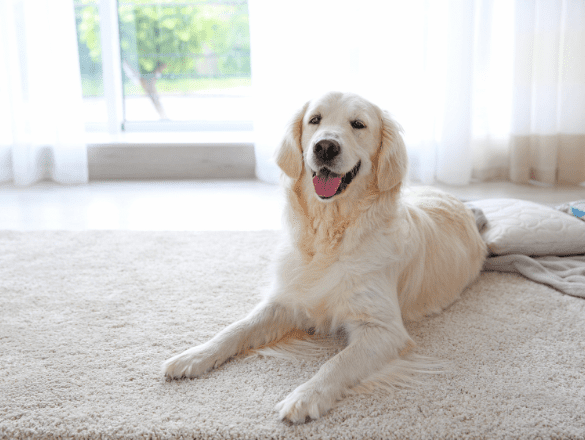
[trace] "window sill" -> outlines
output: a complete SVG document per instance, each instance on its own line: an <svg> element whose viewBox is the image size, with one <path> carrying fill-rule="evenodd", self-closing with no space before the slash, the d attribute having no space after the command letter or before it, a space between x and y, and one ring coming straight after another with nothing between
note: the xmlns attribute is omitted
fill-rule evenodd
<svg viewBox="0 0 585 440"><path fill-rule="evenodd" d="M255 177L255 165L253 135L251 131L240 132L236 131L210 132L125 132L114 136L103 133L88 133L86 138L88 154L89 177L90 181L105 180L230 179L246 179Z"/></svg>
<svg viewBox="0 0 585 440"><path fill-rule="evenodd" d="M170 132L158 131L156 132L123 132L117 135L111 135L105 132L87 132L86 139L88 146L98 146L133 145L137 146L146 145L201 145L236 144L240 145L249 144L253 144L253 131L198 131L194 132L184 131Z"/></svg>

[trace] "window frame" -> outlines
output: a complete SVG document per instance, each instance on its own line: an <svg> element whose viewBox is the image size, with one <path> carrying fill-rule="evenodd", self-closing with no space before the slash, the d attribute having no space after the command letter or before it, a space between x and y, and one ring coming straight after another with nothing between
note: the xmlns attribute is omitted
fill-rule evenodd
<svg viewBox="0 0 585 440"><path fill-rule="evenodd" d="M98 6L100 25L100 34L102 65L102 74L104 86L104 95L106 103L107 115L107 132L112 135L119 135L122 131L124 120L123 83L121 65L121 56L119 38L118 3L117 0L99 0Z"/></svg>

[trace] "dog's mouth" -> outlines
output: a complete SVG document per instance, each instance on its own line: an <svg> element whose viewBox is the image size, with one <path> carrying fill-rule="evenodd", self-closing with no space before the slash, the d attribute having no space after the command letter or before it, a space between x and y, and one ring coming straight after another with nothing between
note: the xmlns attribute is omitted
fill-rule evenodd
<svg viewBox="0 0 585 440"><path fill-rule="evenodd" d="M361 164L361 159L350 171L343 175L338 174L331 171L325 167L321 168L318 172L312 171L314 188L317 195L322 199L328 199L343 192L352 181L359 171Z"/></svg>

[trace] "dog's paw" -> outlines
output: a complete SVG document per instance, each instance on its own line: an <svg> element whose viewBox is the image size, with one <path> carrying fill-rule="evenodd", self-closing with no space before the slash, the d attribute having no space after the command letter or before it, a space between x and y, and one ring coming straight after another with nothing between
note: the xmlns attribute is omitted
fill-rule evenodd
<svg viewBox="0 0 585 440"><path fill-rule="evenodd" d="M330 393L320 391L310 383L305 383L297 388L283 400L275 406L275 410L279 413L278 418L281 420L288 420L294 423L305 423L307 416L314 420L326 414L334 405L337 399L329 396Z"/></svg>
<svg viewBox="0 0 585 440"><path fill-rule="evenodd" d="M165 361L162 366L162 371L165 376L170 379L187 378L193 378L203 374L216 366L218 360L210 354L209 348L206 343L189 349Z"/></svg>

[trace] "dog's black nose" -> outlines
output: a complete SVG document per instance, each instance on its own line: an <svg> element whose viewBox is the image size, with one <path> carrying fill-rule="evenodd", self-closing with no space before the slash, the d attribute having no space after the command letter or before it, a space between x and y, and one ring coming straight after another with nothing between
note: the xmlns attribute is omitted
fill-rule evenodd
<svg viewBox="0 0 585 440"><path fill-rule="evenodd" d="M330 163L340 152L340 146L338 142L334 140L330 139L323 139L316 143L314 149L314 153L317 159L323 163Z"/></svg>

